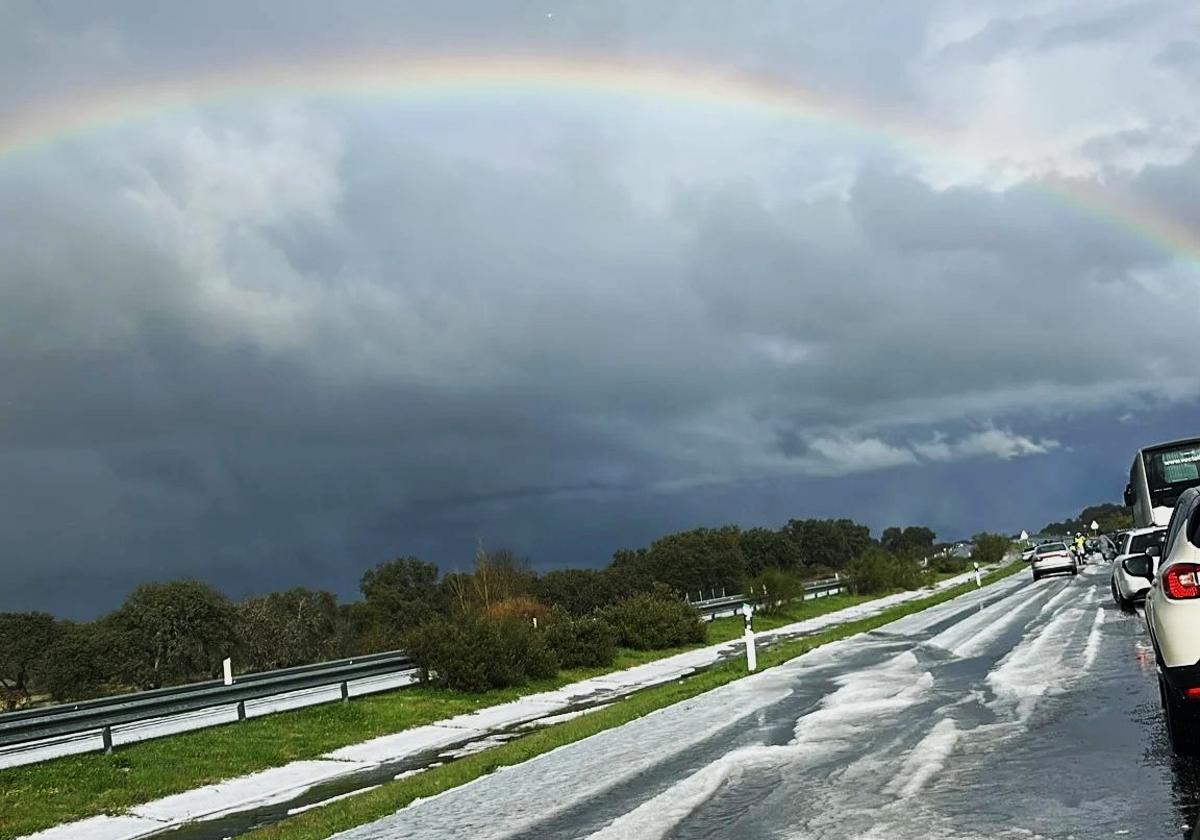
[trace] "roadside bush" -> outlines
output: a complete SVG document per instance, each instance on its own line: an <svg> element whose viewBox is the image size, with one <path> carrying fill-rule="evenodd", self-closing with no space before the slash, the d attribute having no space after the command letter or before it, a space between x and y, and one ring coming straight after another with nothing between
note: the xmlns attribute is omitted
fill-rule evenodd
<svg viewBox="0 0 1200 840"><path fill-rule="evenodd" d="M833 577L839 572L831 567L823 565L812 565L804 567L802 576L804 581L810 581L825 580ZM845 574L844 569L840 574Z"/></svg>
<svg viewBox="0 0 1200 840"><path fill-rule="evenodd" d="M295 588L284 592L275 592L242 601L236 608L237 666L243 671L259 671L289 667L332 659L339 651L339 614L336 596L328 592Z"/></svg>
<svg viewBox="0 0 1200 840"><path fill-rule="evenodd" d="M602 607L616 602L623 594L621 584L612 573L589 569L559 569L549 571L536 581L536 589L539 601L552 607L561 607L573 616L587 615Z"/></svg>
<svg viewBox="0 0 1200 840"><path fill-rule="evenodd" d="M938 573L951 573L958 574L968 571L971 567L970 561L965 558L956 557L952 555L940 555L931 559L931 566L933 570Z"/></svg>
<svg viewBox="0 0 1200 840"><path fill-rule="evenodd" d="M111 658L112 639L104 626L98 623L84 624L64 623L57 638L46 650L44 659L33 673L38 687L59 702L84 700L99 696L111 676L104 668Z"/></svg>
<svg viewBox="0 0 1200 840"><path fill-rule="evenodd" d="M602 619L594 617L573 617L562 608L555 609L545 630L545 638L561 668L608 666L612 664L616 656L617 635L612 626Z"/></svg>
<svg viewBox="0 0 1200 840"><path fill-rule="evenodd" d="M854 591L861 594L878 594L900 589L911 590L919 588L922 584L922 575L920 567L913 560L897 557L882 549L872 547L850 564L849 571Z"/></svg>
<svg viewBox="0 0 1200 840"><path fill-rule="evenodd" d="M531 679L552 677L557 673L558 663L543 634L521 619L493 619L485 616L467 614L453 621L438 617L426 622L409 634L405 647L420 668L422 680L433 684L470 692L481 692L494 688L522 685Z"/></svg>
<svg viewBox="0 0 1200 840"><path fill-rule="evenodd" d="M514 619L532 624L532 619L536 618L540 624L544 624L550 615L550 609L530 596L521 595L494 602L487 607L486 613L489 618L500 621Z"/></svg>
<svg viewBox="0 0 1200 840"><path fill-rule="evenodd" d="M802 598L804 593L804 582L798 575L777 568L767 567L761 574L746 583L745 591L755 596L765 592L766 600L760 603L757 611L768 614L777 612L788 603Z"/></svg>
<svg viewBox="0 0 1200 840"><path fill-rule="evenodd" d="M997 564L1002 562L1013 541L1008 537L997 534L982 533L975 536L973 542L972 560L982 565Z"/></svg>
<svg viewBox="0 0 1200 840"><path fill-rule="evenodd" d="M666 593L660 588L652 592L635 595L601 610L598 615L613 627L621 644L630 648L642 650L653 650L704 642L706 638L706 626L694 608Z"/></svg>

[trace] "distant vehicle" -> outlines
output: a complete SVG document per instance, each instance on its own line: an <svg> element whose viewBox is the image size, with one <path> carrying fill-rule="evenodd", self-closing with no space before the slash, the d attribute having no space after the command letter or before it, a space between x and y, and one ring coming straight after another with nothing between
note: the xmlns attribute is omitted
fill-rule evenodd
<svg viewBox="0 0 1200 840"><path fill-rule="evenodd" d="M1165 526L1181 493L1191 487L1200 486L1200 438L1191 438L1144 448L1136 453L1130 471L1130 479L1124 494L1124 503L1132 509L1135 528Z"/></svg>
<svg viewBox="0 0 1200 840"><path fill-rule="evenodd" d="M1126 573L1152 581L1146 600L1146 617L1158 667L1160 696L1172 749L1178 756L1200 755L1200 487L1191 487L1180 493L1161 546L1150 546L1147 554L1134 555L1123 562ZM1157 571L1153 559L1160 556Z"/></svg>
<svg viewBox="0 0 1200 840"><path fill-rule="evenodd" d="M1114 601L1123 612L1131 610L1135 602L1143 600L1151 586L1150 580L1145 577L1132 575L1124 569L1124 561L1132 557L1145 554L1152 546L1161 547L1166 531L1164 527L1140 529L1129 532L1119 548L1117 556L1113 563L1110 587Z"/></svg>
<svg viewBox="0 0 1200 840"><path fill-rule="evenodd" d="M1078 574L1078 564L1074 555L1064 542L1050 542L1038 546L1035 550L1031 564L1033 580L1036 581L1045 575L1057 573Z"/></svg>

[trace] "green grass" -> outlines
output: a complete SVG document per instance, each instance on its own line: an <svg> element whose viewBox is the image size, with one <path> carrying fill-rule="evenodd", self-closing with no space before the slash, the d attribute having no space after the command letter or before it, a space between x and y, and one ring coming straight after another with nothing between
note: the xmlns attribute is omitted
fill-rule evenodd
<svg viewBox="0 0 1200 840"><path fill-rule="evenodd" d="M628 722L747 676L744 663L734 661L699 673L681 681L643 690L594 713L542 729L497 747L412 776L347 799L341 800L246 834L243 840L323 840L337 833L391 814L417 799L432 796L468 782L506 766L513 765ZM827 643L871 630L971 591L975 584L967 583L927 597L892 607L877 615L834 626L815 635L782 643L759 654L759 671L773 667ZM1022 570L1025 564L1017 561L984 576L985 585Z"/></svg>
<svg viewBox="0 0 1200 840"><path fill-rule="evenodd" d="M476 695L422 686L259 718L118 748L112 755L93 753L0 771L0 838L12 838L77 819L103 813L115 813L141 803L222 780L316 756L347 745L437 721L616 670L624 669L695 648L691 646L659 651L621 650L612 667L566 670L553 679ZM543 743L547 733L564 731L555 726L506 745L493 759L494 750L441 767L438 774L423 773L413 779L417 791L439 779L464 781L500 765L489 762L515 763L504 756L521 756ZM837 595L790 605L775 614L755 616L756 630L768 630L864 602L878 596ZM569 740L585 737L594 721L623 721L615 710L641 709L647 701L661 706L674 701L646 699L672 696L664 689L641 693L607 710L583 717L566 733L585 732ZM742 635L743 619L735 617L710 622L707 645L731 640ZM809 648L785 644L760 654L760 663L775 662L779 651L790 651L788 659ZM704 674L686 681L698 693L712 687Z"/></svg>

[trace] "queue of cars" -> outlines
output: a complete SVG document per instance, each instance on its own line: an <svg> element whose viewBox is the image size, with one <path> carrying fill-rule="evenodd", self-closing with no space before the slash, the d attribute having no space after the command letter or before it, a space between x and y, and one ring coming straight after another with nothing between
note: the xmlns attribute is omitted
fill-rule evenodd
<svg viewBox="0 0 1200 840"><path fill-rule="evenodd" d="M1135 457L1125 495L1127 504L1134 509L1135 530L1126 533L1112 573L1113 598L1126 610L1137 600L1144 600L1144 612L1156 661L1159 692L1171 747L1178 756L1200 756L1200 439L1190 439L1139 450Z"/></svg>
<svg viewBox="0 0 1200 840"><path fill-rule="evenodd" d="M1134 527L1103 538L1084 539L1082 534L1029 547L1023 553L1035 581L1050 574L1076 575L1096 552L1113 561L1110 584L1113 600L1124 611L1131 611L1141 601L1157 665L1159 694L1172 750L1180 756L1200 756L1200 437L1142 448L1135 455L1124 497L1133 514Z"/></svg>

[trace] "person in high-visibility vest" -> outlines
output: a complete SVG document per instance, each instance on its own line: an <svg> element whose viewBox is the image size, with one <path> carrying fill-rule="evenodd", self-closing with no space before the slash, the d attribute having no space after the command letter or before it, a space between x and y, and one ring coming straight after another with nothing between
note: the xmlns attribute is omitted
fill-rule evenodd
<svg viewBox="0 0 1200 840"><path fill-rule="evenodd" d="M1081 533L1076 533L1075 542L1076 553L1080 560L1083 560L1085 556L1085 539Z"/></svg>

